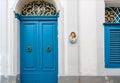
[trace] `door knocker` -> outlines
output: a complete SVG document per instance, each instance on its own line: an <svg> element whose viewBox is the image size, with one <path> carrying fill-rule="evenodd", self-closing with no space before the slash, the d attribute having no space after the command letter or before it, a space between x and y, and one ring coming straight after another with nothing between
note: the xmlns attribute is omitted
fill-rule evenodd
<svg viewBox="0 0 120 83"><path fill-rule="evenodd" d="M32 47L30 46L28 46L27 49L28 52L31 52L32 51Z"/></svg>
<svg viewBox="0 0 120 83"><path fill-rule="evenodd" d="M69 42L73 44L76 43L77 39L76 33L75 32L71 32L69 36Z"/></svg>

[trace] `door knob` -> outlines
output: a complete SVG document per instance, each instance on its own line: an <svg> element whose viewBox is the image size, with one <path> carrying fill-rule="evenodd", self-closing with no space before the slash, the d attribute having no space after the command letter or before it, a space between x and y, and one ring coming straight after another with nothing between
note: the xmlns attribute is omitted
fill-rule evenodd
<svg viewBox="0 0 120 83"><path fill-rule="evenodd" d="M47 46L46 51L49 52L51 51L51 47L49 46Z"/></svg>
<svg viewBox="0 0 120 83"><path fill-rule="evenodd" d="M31 52L32 51L32 47L30 46L29 46L26 48L28 52Z"/></svg>

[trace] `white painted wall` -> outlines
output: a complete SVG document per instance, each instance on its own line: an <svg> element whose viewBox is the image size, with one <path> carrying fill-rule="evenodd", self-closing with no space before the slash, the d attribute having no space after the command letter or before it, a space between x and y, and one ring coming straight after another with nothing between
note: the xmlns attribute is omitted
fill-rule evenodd
<svg viewBox="0 0 120 83"><path fill-rule="evenodd" d="M7 52L6 46L7 36L5 35L7 35L6 31L7 27L6 23L7 19L6 20L7 16L7 12L6 14L7 10L7 7L6 0L0 0L0 13L1 11L0 16L0 56L1 58L0 63L2 70L1 68L0 74L2 74L6 75L7 73L7 66L6 62L7 64L6 57L7 55L6 50ZM3 63L4 63L4 64L3 65Z"/></svg>
<svg viewBox="0 0 120 83"><path fill-rule="evenodd" d="M97 30L97 62L98 66L97 64L97 70L98 74L102 75L106 72L103 71L104 65L104 25L103 27L104 17L105 5L104 0L101 0L97 1L97 8L96 12L97 16L96 14L97 21L96 19L97 23L97 28L96 26Z"/></svg>
<svg viewBox="0 0 120 83"><path fill-rule="evenodd" d="M78 53L79 49L78 46L78 42L75 44L70 44L68 40L68 39L70 32L76 32L77 36L78 36L79 31L78 26L78 8L77 10L78 6L78 0L66 0L65 13L65 27L64 31L65 35L64 34L65 38L64 36L65 42L65 47L64 45L65 51L65 65L66 63L65 68L65 75L77 75L79 74L78 69L79 71L78 67L79 69L78 64L79 64L78 62L79 58L78 57L79 53L78 55L79 51Z"/></svg>
<svg viewBox="0 0 120 83"><path fill-rule="evenodd" d="M80 56L79 54L80 58L80 74L83 75L91 76L93 75L97 75L97 66L96 68L97 64L97 45L96 40L97 42L96 37L97 39L96 28L97 30L96 25L96 0L80 0L79 5L79 26L80 30L79 34L80 38L80 47L79 45L80 49Z"/></svg>
<svg viewBox="0 0 120 83"><path fill-rule="evenodd" d="M119 75L120 73L120 69L105 69L104 66L104 28L103 24L104 20L104 11L105 5L104 0L63 0L57 1L59 0L54 0L56 3L57 8L60 10L59 27L59 76L75 76L79 75L84 76L94 76L113 75ZM17 5L17 0L9 0L8 3L10 4L6 5L8 1L2 0L1 0L0 7L0 17L0 27L0 55L2 58L2 60L0 60L3 65L2 66L2 70L3 70L0 74L9 75L15 75L19 73L19 22L18 20L14 18L14 12L13 14L14 9L19 10L19 8L15 8L16 3ZM69 33L73 31L74 31L76 32L78 37L78 42L75 44L70 44L68 40ZM20 6L21 5L17 6L20 7Z"/></svg>

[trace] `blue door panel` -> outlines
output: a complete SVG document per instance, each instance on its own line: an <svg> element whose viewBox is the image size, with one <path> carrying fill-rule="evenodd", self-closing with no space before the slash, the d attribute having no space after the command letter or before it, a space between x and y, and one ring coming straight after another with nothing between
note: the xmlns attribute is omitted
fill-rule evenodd
<svg viewBox="0 0 120 83"><path fill-rule="evenodd" d="M39 76L39 74L26 74L28 75L24 74L23 75L21 79L21 83L40 83L40 79L37 78L41 78Z"/></svg>
<svg viewBox="0 0 120 83"><path fill-rule="evenodd" d="M30 46L33 48L35 48L36 46L34 44L33 37L36 41L36 38L34 34L36 32L36 28L33 28L36 26L27 26L29 25L25 26L23 30L24 30L24 60L23 58L24 62L24 68L29 68L27 69L31 68L35 68L33 67L37 64L33 64L35 63L35 59L33 58L35 58L38 56L35 57L34 54L34 49L31 50L33 51L29 52L27 51L27 47Z"/></svg>
<svg viewBox="0 0 120 83"><path fill-rule="evenodd" d="M57 44L58 46L57 35L58 35L57 28L57 22L55 21L51 21L47 22L40 22L40 28L42 28L42 33L41 31L42 35L42 56L40 58L41 60L40 64L41 62L40 71L41 71L40 74L40 83L57 83L58 79L58 53L57 48L58 50ZM50 50L48 51L47 52L47 47L50 46Z"/></svg>
<svg viewBox="0 0 120 83"><path fill-rule="evenodd" d="M21 64L20 65L21 79L21 83L58 83L58 40L57 36L58 34L57 25L57 21L21 21L20 36L20 46L21 48L20 53L21 58L20 56L21 61L20 59Z"/></svg>
<svg viewBox="0 0 120 83"><path fill-rule="evenodd" d="M37 41L38 43L37 38L37 30L38 22L33 22L29 21L25 22L27 21L22 21L21 24L21 29L20 27L21 31L21 40L20 45L21 43L20 47L21 45L21 61L20 59L21 63L21 72L20 70L21 74L21 79L22 83L28 83L26 82L30 83L34 83L31 81L35 81L35 80L39 83L39 72L38 74L39 70L39 65L38 60L39 62L39 56L37 54L37 49L36 51L37 45ZM31 49L30 51L28 48L29 46Z"/></svg>
<svg viewBox="0 0 120 83"><path fill-rule="evenodd" d="M49 69L54 68L54 56L53 52L54 54L53 50L54 52L53 46L52 46L54 42L53 41L53 27L51 23L51 25L49 24L44 24L42 25L43 35L43 40L47 40L43 42L43 50L42 59L43 57L42 61L43 65L42 64L43 68L44 69L46 69L51 68ZM48 50L48 48L49 48L49 49Z"/></svg>
<svg viewBox="0 0 120 83"><path fill-rule="evenodd" d="M54 73L49 71L41 74L40 73L41 78L40 76L40 83L58 83L58 76L57 78L56 74L52 74ZM48 72L49 72L49 73L48 74Z"/></svg>

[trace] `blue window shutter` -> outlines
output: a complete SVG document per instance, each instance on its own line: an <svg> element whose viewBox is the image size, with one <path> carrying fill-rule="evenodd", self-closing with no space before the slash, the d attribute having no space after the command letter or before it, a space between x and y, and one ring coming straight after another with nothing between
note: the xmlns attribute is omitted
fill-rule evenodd
<svg viewBox="0 0 120 83"><path fill-rule="evenodd" d="M116 24L111 25L113 24L111 24L107 25L109 24L105 25L105 67L108 68L120 68L120 25Z"/></svg>

